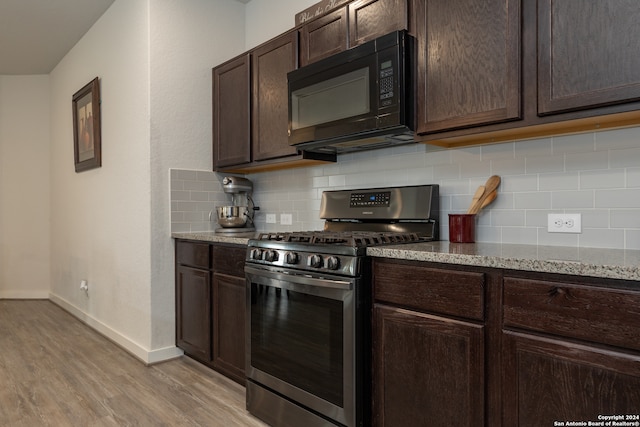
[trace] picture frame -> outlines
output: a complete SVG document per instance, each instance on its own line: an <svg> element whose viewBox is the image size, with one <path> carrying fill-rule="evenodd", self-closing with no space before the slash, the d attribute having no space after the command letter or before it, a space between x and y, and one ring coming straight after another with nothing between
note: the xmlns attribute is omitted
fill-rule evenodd
<svg viewBox="0 0 640 427"><path fill-rule="evenodd" d="M96 77L73 95L72 101L74 140L74 155L75 171L80 172L96 168L101 167L101 129L100 106L100 89L99 78Z"/></svg>

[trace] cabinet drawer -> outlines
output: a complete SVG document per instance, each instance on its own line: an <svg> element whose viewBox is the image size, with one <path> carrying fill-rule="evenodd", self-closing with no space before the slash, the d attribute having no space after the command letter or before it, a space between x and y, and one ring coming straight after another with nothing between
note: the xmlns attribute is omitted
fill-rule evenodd
<svg viewBox="0 0 640 427"><path fill-rule="evenodd" d="M623 290L576 284L505 277L504 282L504 311L503 318L504 326L521 328L628 348L640 350L640 291Z"/></svg>
<svg viewBox="0 0 640 427"><path fill-rule="evenodd" d="M176 262L179 264L192 266L200 268L209 269L210 267L210 260L209 251L210 245L206 243L197 243L177 240L176 245Z"/></svg>
<svg viewBox="0 0 640 427"><path fill-rule="evenodd" d="M238 277L244 277L244 265L247 248L244 246L235 245L237 246L220 245L214 244L212 247L212 265L214 271Z"/></svg>
<svg viewBox="0 0 640 427"><path fill-rule="evenodd" d="M484 320L484 299L485 273L439 269L410 264L399 264L386 262L374 261L374 296L376 300L425 311L471 319Z"/></svg>

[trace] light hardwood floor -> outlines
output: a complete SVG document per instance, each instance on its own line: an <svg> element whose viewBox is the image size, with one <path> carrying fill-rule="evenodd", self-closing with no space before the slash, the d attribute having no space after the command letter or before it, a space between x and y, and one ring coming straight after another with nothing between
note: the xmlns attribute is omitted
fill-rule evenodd
<svg viewBox="0 0 640 427"><path fill-rule="evenodd" d="M0 300L0 426L205 426L266 426L245 411L244 387L185 357L147 367L140 361L48 300Z"/></svg>

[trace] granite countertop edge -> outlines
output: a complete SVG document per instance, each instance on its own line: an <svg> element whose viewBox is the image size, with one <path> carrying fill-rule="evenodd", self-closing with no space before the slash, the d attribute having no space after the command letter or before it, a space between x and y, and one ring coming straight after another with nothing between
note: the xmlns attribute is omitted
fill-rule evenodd
<svg viewBox="0 0 640 427"><path fill-rule="evenodd" d="M640 250L632 250L597 248L584 248L553 246L488 243L451 243L447 241L370 247L366 250L368 255L375 257L404 260L409 260L526 271L640 281ZM230 235L204 231L202 232L172 232L171 238L208 242L246 245L250 239L256 237L260 233L253 232Z"/></svg>
<svg viewBox="0 0 640 427"><path fill-rule="evenodd" d="M422 261L515 270L617 279L640 281L640 251L634 250L527 245L482 243L450 243L445 241L414 244L371 247L367 249L367 254L371 256L394 259Z"/></svg>

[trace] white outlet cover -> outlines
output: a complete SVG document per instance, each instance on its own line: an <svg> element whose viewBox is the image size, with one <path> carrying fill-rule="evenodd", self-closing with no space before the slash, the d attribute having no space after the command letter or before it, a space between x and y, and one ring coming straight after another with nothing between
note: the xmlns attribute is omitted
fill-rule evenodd
<svg viewBox="0 0 640 427"><path fill-rule="evenodd" d="M277 222L276 219L276 214L266 214L266 223L273 224L274 224Z"/></svg>
<svg viewBox="0 0 640 427"><path fill-rule="evenodd" d="M281 214L280 215L280 224L283 225L292 225L292 214L288 213L283 213Z"/></svg>
<svg viewBox="0 0 640 427"><path fill-rule="evenodd" d="M573 234L582 233L581 220L581 214L548 214L548 224L547 231L550 233L571 233Z"/></svg>

